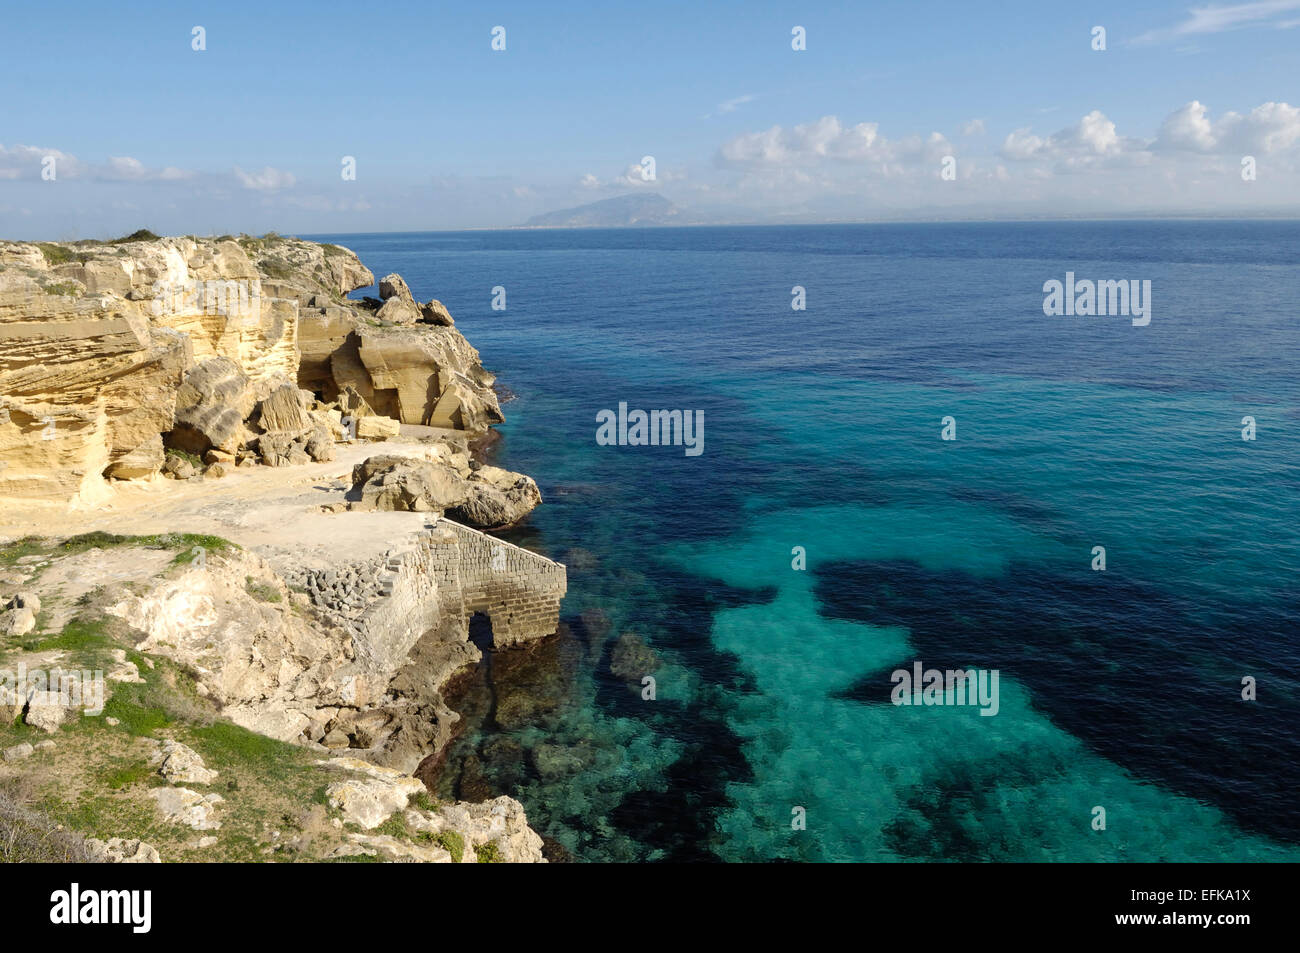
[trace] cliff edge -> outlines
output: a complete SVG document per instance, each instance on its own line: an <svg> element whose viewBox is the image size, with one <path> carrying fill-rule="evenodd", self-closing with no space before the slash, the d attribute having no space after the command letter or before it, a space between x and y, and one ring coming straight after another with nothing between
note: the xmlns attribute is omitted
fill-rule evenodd
<svg viewBox="0 0 1300 953"><path fill-rule="evenodd" d="M483 656L468 634L473 615L489 619L493 648L503 650L555 633L567 584L564 565L484 533L516 524L542 501L533 479L476 461L469 447L502 417L489 373L439 301L416 302L400 275L381 278L378 298L350 301L347 292L374 284L374 275L346 248L278 237L202 239L137 235L111 243L0 243L0 752L0 842L59 846L66 856L111 860L373 859L422 862L537 861L542 843L515 800L438 805L412 775L423 762L441 757L459 719L442 695L448 679Z"/></svg>

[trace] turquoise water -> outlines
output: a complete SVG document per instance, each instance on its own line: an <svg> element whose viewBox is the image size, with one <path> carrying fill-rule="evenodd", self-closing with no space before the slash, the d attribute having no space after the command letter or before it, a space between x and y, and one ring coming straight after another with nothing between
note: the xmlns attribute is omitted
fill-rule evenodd
<svg viewBox="0 0 1300 953"><path fill-rule="evenodd" d="M437 781L449 796L516 795L555 853L581 860L1300 860L1300 718L1297 570L1300 566L1300 387L1295 370L1300 225L1189 222L681 229L327 236L356 250L377 275L399 270L418 297L438 296L512 393L497 462L535 475L547 500L515 540L566 561L571 577L561 633L532 651L496 653L456 702L466 725ZM1068 271L1095 278L1152 280L1152 322L1043 316L1043 283ZM596 445L596 411L628 407L704 411L706 449ZM892 671L923 667L999 671L999 708L892 705ZM656 698L610 671L620 637L632 632L655 653ZM792 286L807 289L807 311L790 310ZM491 311L492 287L507 288L507 310ZM1242 677L1257 679L1258 700L1241 700ZM1241 440L1243 416L1256 417L1257 440ZM940 439L943 417L956 418L957 440ZM1092 571L1093 546L1105 546L1106 571ZM791 829L794 808L804 809L807 829Z"/></svg>

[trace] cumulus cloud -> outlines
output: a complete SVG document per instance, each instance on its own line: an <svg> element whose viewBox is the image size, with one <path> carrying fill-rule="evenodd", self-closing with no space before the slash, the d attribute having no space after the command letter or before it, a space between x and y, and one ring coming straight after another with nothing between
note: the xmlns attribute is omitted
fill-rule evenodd
<svg viewBox="0 0 1300 953"><path fill-rule="evenodd" d="M980 135L985 132L985 124L983 119L972 119L962 124L960 128L961 133L966 136Z"/></svg>
<svg viewBox="0 0 1300 953"><path fill-rule="evenodd" d="M158 180L176 180L190 177L193 174L174 167L166 167L162 169L150 169L134 157L110 157L107 163L96 171L97 177L107 180L126 180L135 181Z"/></svg>
<svg viewBox="0 0 1300 953"><path fill-rule="evenodd" d="M1224 154L1266 154L1288 148L1300 140L1300 109L1286 103L1270 102L1262 104L1244 115L1233 111L1226 112L1217 122L1209 119L1207 106L1194 100L1169 115L1162 125L1153 148L1161 150Z"/></svg>
<svg viewBox="0 0 1300 953"><path fill-rule="evenodd" d="M260 191L275 191L293 186L297 180L293 174L267 166L260 171L246 172L237 166L233 169L235 177L244 188Z"/></svg>
<svg viewBox="0 0 1300 953"><path fill-rule="evenodd" d="M999 151L1003 158L1015 161L1052 160L1065 169L1076 169L1105 164L1121 164L1148 160L1148 141L1120 136L1114 123L1101 110L1093 110L1074 124L1046 137L1037 136L1028 126L1015 130L1006 137Z"/></svg>
<svg viewBox="0 0 1300 953"><path fill-rule="evenodd" d="M824 116L818 120L786 129L778 125L764 131L742 134L723 144L716 156L722 165L761 167L792 167L815 164L824 160L834 160L847 163L862 162L886 164L912 160L932 159L952 152L951 144L939 132L931 133L928 137L912 136L899 140L891 140L881 135L877 123L863 122L847 127L835 116Z"/></svg>
<svg viewBox="0 0 1300 953"><path fill-rule="evenodd" d="M58 149L21 145L6 148L0 145L0 179L40 179L48 159L52 158L55 180L89 179L108 182L177 180L187 178L194 174L174 167L153 169L133 157L120 156L110 157L105 163L88 163Z"/></svg>
<svg viewBox="0 0 1300 953"><path fill-rule="evenodd" d="M73 156L56 149L22 145L7 147L0 145L0 179L39 179L46 160L51 157L54 159L54 170L57 177L64 178L76 178L86 172L86 167Z"/></svg>

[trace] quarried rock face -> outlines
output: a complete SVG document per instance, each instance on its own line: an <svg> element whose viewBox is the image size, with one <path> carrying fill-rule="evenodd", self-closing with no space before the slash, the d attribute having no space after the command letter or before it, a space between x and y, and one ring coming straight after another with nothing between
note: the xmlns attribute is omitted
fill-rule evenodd
<svg viewBox="0 0 1300 953"><path fill-rule="evenodd" d="M104 496L109 479L145 479L164 472L167 447L201 457L212 450L276 466L329 457L348 402L365 406L353 436L380 439L393 436L402 422L478 433L503 419L489 374L439 302L417 303L401 276L390 274L379 283L383 300L372 307L342 296L374 282L374 275L346 248L272 236L218 239L169 238L103 243L0 243L0 497L53 502L94 501ZM215 463L228 473L234 460Z"/></svg>

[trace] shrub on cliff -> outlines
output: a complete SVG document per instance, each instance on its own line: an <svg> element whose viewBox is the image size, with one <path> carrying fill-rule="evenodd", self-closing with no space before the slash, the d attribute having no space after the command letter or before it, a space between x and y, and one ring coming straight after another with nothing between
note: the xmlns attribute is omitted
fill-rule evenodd
<svg viewBox="0 0 1300 953"><path fill-rule="evenodd" d="M125 236L110 240L107 244L122 244L130 242L145 241L155 241L160 239L160 236L147 229L139 229L134 232Z"/></svg>

